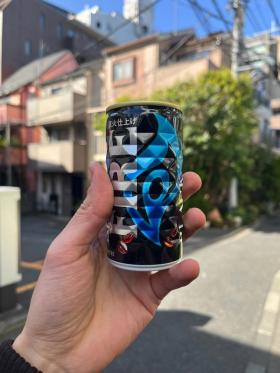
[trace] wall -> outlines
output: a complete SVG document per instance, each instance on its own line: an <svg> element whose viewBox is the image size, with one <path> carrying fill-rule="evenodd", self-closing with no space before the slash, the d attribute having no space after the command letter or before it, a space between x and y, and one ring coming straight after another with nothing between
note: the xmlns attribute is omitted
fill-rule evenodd
<svg viewBox="0 0 280 373"><path fill-rule="evenodd" d="M189 80L195 79L201 74L213 68L211 64L208 59L201 59L194 61L188 61L176 63L165 66L158 69L156 73L156 79L154 87L154 90L156 90L164 88L169 87L180 81Z"/></svg>
<svg viewBox="0 0 280 373"><path fill-rule="evenodd" d="M180 81L196 78L203 73L216 68L221 67L224 61L222 52L220 48L215 48L210 52L210 56L194 60L183 60L179 62L175 62L159 67L158 64L159 48L157 44L152 44L140 48L108 57L105 63L106 90L107 94L106 99L106 104L110 104L116 101L117 97L128 96L138 98L144 98L149 96L156 90L171 86ZM136 73L135 80L129 84L115 83L112 80L113 63L131 57L136 57Z"/></svg>
<svg viewBox="0 0 280 373"><path fill-rule="evenodd" d="M154 84L154 71L157 69L159 52L157 44L151 44L136 49L110 56L106 59L105 66L106 92L107 92L106 103L109 104L115 101L118 97L126 95L133 97L145 97L150 93ZM122 84L121 82L113 83L113 64L118 61L131 57L136 59L135 72L135 79L133 83L127 84Z"/></svg>
<svg viewBox="0 0 280 373"><path fill-rule="evenodd" d="M91 36L66 18L62 13L45 4L40 0L13 0L9 6L4 10L3 25L3 40L2 49L5 53L2 59L2 81L14 72L20 67L40 57L40 40L43 40L45 47L45 55L64 49L65 49L65 37L70 30L75 31L77 35L74 42L74 51L80 51L91 42L96 39ZM87 59L100 54L102 43L94 48L91 48L81 54ZM32 41L32 53L30 57L25 56L24 51L24 42L27 38ZM40 30L40 14L44 14L46 18L46 27L44 32ZM59 37L57 28L59 24L63 25L64 33L63 39ZM103 45L108 45L108 43L103 43Z"/></svg>

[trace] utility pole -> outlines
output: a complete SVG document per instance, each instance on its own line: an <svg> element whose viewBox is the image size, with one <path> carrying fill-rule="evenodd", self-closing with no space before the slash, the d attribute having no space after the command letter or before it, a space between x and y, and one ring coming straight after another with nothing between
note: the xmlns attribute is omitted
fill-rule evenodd
<svg viewBox="0 0 280 373"><path fill-rule="evenodd" d="M238 69L240 64L240 60L241 50L243 42L243 38L244 16L244 10L242 2L242 0L232 0L231 2L231 6L233 10L234 14L234 21L232 35L232 54L231 69L232 73L234 76L238 76Z"/></svg>
<svg viewBox="0 0 280 373"><path fill-rule="evenodd" d="M234 21L232 33L232 53L231 70L234 77L238 77L240 62L241 50L243 43L243 37L244 15L244 10L242 0L231 0L231 6L233 10L234 14ZM229 209L232 210L238 206L238 179L235 177L233 177L230 183L229 192Z"/></svg>

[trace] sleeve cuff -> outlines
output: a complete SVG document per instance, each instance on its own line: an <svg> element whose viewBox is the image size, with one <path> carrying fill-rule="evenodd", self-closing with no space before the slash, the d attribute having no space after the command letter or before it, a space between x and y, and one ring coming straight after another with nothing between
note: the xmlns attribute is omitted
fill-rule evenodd
<svg viewBox="0 0 280 373"><path fill-rule="evenodd" d="M11 339L0 344L0 372L3 373L42 373L42 372L33 367L20 356L12 347L13 342Z"/></svg>

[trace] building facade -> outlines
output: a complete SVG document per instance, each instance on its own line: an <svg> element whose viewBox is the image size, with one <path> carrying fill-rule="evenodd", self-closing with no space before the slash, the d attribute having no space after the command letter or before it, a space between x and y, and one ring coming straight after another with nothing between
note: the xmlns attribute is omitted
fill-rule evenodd
<svg viewBox="0 0 280 373"><path fill-rule="evenodd" d="M122 15L116 12L106 13L98 6L88 7L76 15L76 19L101 34L107 37L116 44L123 44L148 35L153 33L154 26L154 11L152 5L154 0L144 0L130 1L124 0L124 11ZM151 8L146 11L138 17L139 12L141 13L143 9L148 8L151 4Z"/></svg>
<svg viewBox="0 0 280 373"><path fill-rule="evenodd" d="M49 80L42 85L40 97L29 98L27 106L27 119L29 128L35 128L41 132L41 141L28 144L28 156L31 167L38 175L36 193L36 210L68 216L72 215L81 202L83 198L87 184L88 167L92 160L105 162L106 143L104 134L93 130L93 124L87 112L88 100L88 81L87 77L92 65L97 66L98 74L98 62L87 65L72 73L64 75L60 78ZM99 95L100 89L95 85L95 94L92 103L96 108L99 104ZM97 73L92 71L92 75Z"/></svg>
<svg viewBox="0 0 280 373"><path fill-rule="evenodd" d="M245 44L246 48L242 57L242 64L240 68L240 72L244 71L250 73L254 85L255 91L256 114L257 114L259 121L259 131L257 141L261 143L270 143L274 135L273 131L270 126L270 122L272 114L271 105L271 101L273 88L274 72L274 66L276 62L276 57L277 53L275 41L271 36L270 33L265 33L245 39Z"/></svg>
<svg viewBox="0 0 280 373"><path fill-rule="evenodd" d="M140 30L145 34L150 34L154 32L154 6L155 0L124 0L123 9L123 14L124 18L129 19L133 22L138 25Z"/></svg>
<svg viewBox="0 0 280 373"><path fill-rule="evenodd" d="M25 211L32 207L27 205L31 202L36 190L36 174L33 169L28 168L29 164L27 148L29 143L36 143L40 141L41 135L40 131L36 128L31 128L27 126L27 122L26 107L28 99L40 95L40 86L44 81L74 70L79 67L72 53L68 51L62 51L43 58L38 61L34 61L20 69L14 74L1 86L0 109L0 185L8 185L19 186L22 191L23 210Z"/></svg>
<svg viewBox="0 0 280 373"><path fill-rule="evenodd" d="M114 43L104 39L101 43L96 43L101 37L101 35L77 20L67 12L42 0L2 0L0 4L0 84L21 67L37 59L61 50L67 49L77 55L79 61L84 62L100 56L101 49Z"/></svg>
<svg viewBox="0 0 280 373"><path fill-rule="evenodd" d="M110 104L120 97L127 96L134 98L144 98L148 97L155 91L160 89L169 87L180 81L194 79L204 72L225 66L229 66L230 62L228 41L228 36L224 34L219 34L211 35L205 38L199 39L195 36L193 30L187 30L181 33L173 34L152 35L127 44L110 48L105 50L104 74L105 78L104 85L104 95L106 104Z"/></svg>

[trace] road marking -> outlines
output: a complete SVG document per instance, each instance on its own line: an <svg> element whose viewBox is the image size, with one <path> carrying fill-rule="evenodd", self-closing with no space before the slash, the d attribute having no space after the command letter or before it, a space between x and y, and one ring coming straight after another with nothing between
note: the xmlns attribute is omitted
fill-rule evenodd
<svg viewBox="0 0 280 373"><path fill-rule="evenodd" d="M41 270L43 266L43 262L42 260L40 261L31 262L21 261L21 266L22 268L38 270L41 271Z"/></svg>
<svg viewBox="0 0 280 373"><path fill-rule="evenodd" d="M273 278L271 286L266 298L261 319L256 335L254 346L256 349L269 352L271 356L271 350L273 346L273 338L275 333L277 322L277 318L279 314L280 308L280 271L278 271ZM261 361L262 365L258 364L253 361L248 363L245 373L266 373L267 371L268 360L266 358L265 361Z"/></svg>
<svg viewBox="0 0 280 373"><path fill-rule="evenodd" d="M19 294L29 291L33 290L35 287L37 282L33 282L31 283L30 283L17 287L16 291L17 293L18 294Z"/></svg>

